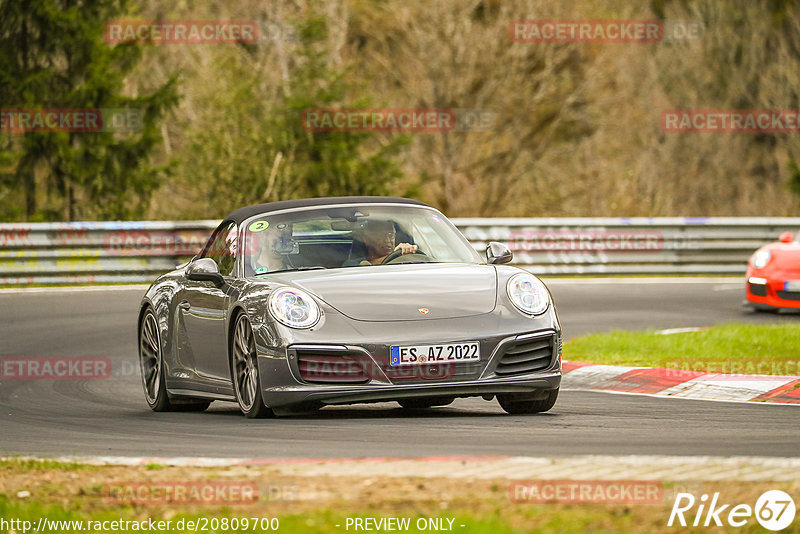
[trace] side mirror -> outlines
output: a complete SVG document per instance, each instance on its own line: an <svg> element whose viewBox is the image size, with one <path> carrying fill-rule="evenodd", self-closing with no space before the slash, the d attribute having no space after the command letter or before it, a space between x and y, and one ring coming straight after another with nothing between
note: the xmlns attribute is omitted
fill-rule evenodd
<svg viewBox="0 0 800 534"><path fill-rule="evenodd" d="M489 264L502 264L510 262L513 258L513 254L509 248L504 244L497 242L489 242L486 248L486 255Z"/></svg>
<svg viewBox="0 0 800 534"><path fill-rule="evenodd" d="M224 279L220 273L217 263L212 258L200 258L193 260L186 268L185 273L187 280L198 281L209 281L214 283L218 288L224 284Z"/></svg>
<svg viewBox="0 0 800 534"><path fill-rule="evenodd" d="M782 233L779 237L780 242L785 243L789 243L793 241L793 236L792 232L787 231L787 232Z"/></svg>

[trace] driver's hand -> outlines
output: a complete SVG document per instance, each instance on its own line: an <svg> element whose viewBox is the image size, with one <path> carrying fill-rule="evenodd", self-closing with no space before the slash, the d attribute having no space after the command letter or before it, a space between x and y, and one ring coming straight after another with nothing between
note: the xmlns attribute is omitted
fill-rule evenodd
<svg viewBox="0 0 800 534"><path fill-rule="evenodd" d="M416 253L418 248L417 245L413 245L406 243L400 243L395 247L394 251L400 250L403 255Z"/></svg>

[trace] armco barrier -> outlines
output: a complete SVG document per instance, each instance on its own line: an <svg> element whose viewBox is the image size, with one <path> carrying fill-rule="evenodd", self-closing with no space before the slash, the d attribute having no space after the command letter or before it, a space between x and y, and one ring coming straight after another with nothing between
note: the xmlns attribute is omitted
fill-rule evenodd
<svg viewBox="0 0 800 534"><path fill-rule="evenodd" d="M744 274L749 256L761 245L775 241L781 232L800 230L800 218L465 218L452 220L481 253L489 240L507 243L515 253L515 264L540 274ZM0 285L129 282L147 282L197 253L217 221L185 221L181 222L119 222L17 223L0 224Z"/></svg>

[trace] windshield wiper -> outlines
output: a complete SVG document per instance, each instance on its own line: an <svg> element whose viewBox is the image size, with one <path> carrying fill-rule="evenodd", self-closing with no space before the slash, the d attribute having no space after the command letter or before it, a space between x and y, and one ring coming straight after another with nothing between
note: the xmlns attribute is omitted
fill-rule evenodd
<svg viewBox="0 0 800 534"><path fill-rule="evenodd" d="M314 266L304 266L293 268L283 269L261 273L257 273L257 276L268 274L273 274L278 273L299 271L320 270L328 269L327 267L319 265Z"/></svg>

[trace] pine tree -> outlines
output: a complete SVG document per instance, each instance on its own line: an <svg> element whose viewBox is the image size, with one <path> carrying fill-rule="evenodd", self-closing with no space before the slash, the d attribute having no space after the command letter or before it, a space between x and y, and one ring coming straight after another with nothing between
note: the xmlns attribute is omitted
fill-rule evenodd
<svg viewBox="0 0 800 534"><path fill-rule="evenodd" d="M151 156L160 139L160 120L177 103L176 78L170 79L147 94L126 96L124 80L141 59L142 47L136 44L111 45L103 39L104 24L126 14L127 0L0 0L0 106L4 109L89 109L102 111L104 131L28 131L21 133L4 131L0 136L0 180L5 190L0 200L6 208L0 216L7 219L56 220L83 218L130 218L143 213L164 169L150 165ZM112 119L127 119L122 131L106 131ZM108 110L120 110L113 117Z"/></svg>

